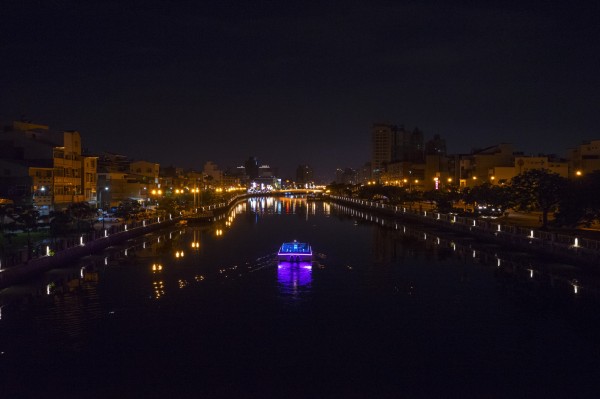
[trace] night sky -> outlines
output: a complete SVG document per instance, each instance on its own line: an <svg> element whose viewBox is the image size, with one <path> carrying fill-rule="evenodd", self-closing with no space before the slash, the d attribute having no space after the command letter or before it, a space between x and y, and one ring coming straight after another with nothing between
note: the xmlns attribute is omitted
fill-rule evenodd
<svg viewBox="0 0 600 399"><path fill-rule="evenodd" d="M447 140L449 152L464 152L501 142L510 142L527 153L545 152L562 154L583 140L600 139L600 5L580 2L455 2L452 6L439 2L290 2L217 1L207 4L197 1L15 1L0 4L0 121L4 124L21 117L59 129L77 129L83 134L83 145L93 152L110 151L167 165L201 168L208 159L222 167L239 165L252 154L289 177L300 163L309 163L325 182L331 181L335 167L358 167L370 158L370 126L377 121L422 128L426 139L438 133Z"/></svg>

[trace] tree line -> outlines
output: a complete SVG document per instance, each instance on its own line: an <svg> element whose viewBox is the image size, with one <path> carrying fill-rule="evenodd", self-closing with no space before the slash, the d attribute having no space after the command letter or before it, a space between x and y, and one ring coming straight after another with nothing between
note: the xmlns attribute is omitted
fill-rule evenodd
<svg viewBox="0 0 600 399"><path fill-rule="evenodd" d="M497 185L486 183L473 187L460 189L454 185L439 190L423 191L410 190L405 187L378 185L353 185L331 184L328 188L332 194L351 196L371 200L381 201L396 205L424 201L434 203L439 211L444 213L454 211L457 203L461 202L473 208L479 204L503 210L512 209L525 212L534 211L541 212L542 228L549 227L549 215L554 214L553 226L574 228L589 225L600 220L600 170L572 179L567 179L546 169L532 169L514 177L507 184Z"/></svg>

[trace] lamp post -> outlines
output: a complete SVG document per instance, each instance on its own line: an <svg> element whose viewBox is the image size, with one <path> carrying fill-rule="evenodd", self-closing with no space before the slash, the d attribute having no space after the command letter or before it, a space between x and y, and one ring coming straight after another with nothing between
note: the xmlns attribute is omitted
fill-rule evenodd
<svg viewBox="0 0 600 399"><path fill-rule="evenodd" d="M102 210L102 229L104 230L105 225L104 206L104 199L103 192L106 193L108 192L109 188L108 186L105 186L104 190L100 190L100 206Z"/></svg>
<svg viewBox="0 0 600 399"><path fill-rule="evenodd" d="M105 185L104 190L100 190L100 208L104 210L104 200L105 195L103 195L103 192L108 192L109 188L110 187L106 186Z"/></svg>
<svg viewBox="0 0 600 399"><path fill-rule="evenodd" d="M193 202L194 212L197 213L197 196L200 191L201 190L197 187L193 188L191 190L193 194Z"/></svg>

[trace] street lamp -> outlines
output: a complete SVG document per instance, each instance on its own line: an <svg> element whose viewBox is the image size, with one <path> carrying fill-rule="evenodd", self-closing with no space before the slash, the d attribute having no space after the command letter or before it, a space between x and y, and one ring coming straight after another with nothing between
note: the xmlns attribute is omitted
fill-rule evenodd
<svg viewBox="0 0 600 399"><path fill-rule="evenodd" d="M106 193L108 192L109 188L108 186L105 186L104 190L100 190L100 204L102 211L102 228L104 231L105 227L104 202L103 200L105 199L104 197L106 194L103 197L103 192Z"/></svg>
<svg viewBox="0 0 600 399"><path fill-rule="evenodd" d="M103 195L103 191L104 193L108 192L109 188L110 187L106 186L105 185L104 190L100 190L100 208L104 210L104 202L106 194Z"/></svg>
<svg viewBox="0 0 600 399"><path fill-rule="evenodd" d="M198 201L197 200L197 196L199 192L200 194L200 189L197 187L193 188L192 187L191 191L193 194L193 206L195 210L196 214L197 212L197 202L200 202Z"/></svg>
<svg viewBox="0 0 600 399"><path fill-rule="evenodd" d="M105 185L104 190L100 190L100 209L102 209L102 230L104 230L104 200L107 198L104 198L108 192L108 186L106 186ZM103 192L104 194L104 195L102 194Z"/></svg>

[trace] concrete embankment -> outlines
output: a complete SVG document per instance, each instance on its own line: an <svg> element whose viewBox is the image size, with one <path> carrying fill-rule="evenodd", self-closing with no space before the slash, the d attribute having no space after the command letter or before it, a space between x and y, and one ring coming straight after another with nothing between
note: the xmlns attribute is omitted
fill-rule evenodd
<svg viewBox="0 0 600 399"><path fill-rule="evenodd" d="M24 281L49 270L62 266L82 257L104 249L110 246L122 243L132 238L146 234L175 224L178 221L174 219L141 226L122 231L102 237L86 242L81 245L76 245L57 251L53 255L47 256L42 256L30 260L26 263L5 269L0 271L0 289Z"/></svg>
<svg viewBox="0 0 600 399"><path fill-rule="evenodd" d="M600 262L600 242L576 236L509 225L492 219L478 219L461 217L449 214L444 214L432 211L415 210L405 206L394 206L361 199L337 196L331 196L330 199L335 202L351 208L367 211L433 227L466 233L482 240L492 241L513 248L533 252L580 265L599 266Z"/></svg>

